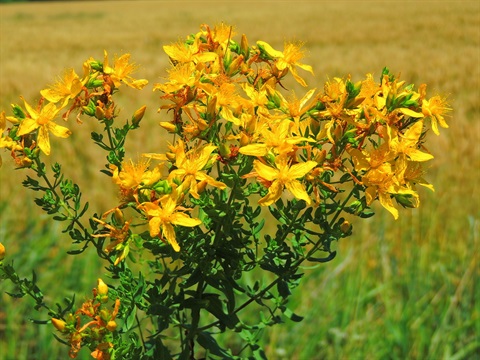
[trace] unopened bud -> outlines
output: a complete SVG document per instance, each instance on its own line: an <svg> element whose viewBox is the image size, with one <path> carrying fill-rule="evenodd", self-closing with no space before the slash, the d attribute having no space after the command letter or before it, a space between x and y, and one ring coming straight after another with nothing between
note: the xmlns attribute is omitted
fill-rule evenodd
<svg viewBox="0 0 480 360"><path fill-rule="evenodd" d="M116 224L121 225L122 225L126 222L125 221L122 211L118 208L117 207L113 213L113 218Z"/></svg>
<svg viewBox="0 0 480 360"><path fill-rule="evenodd" d="M95 117L99 120L103 120L105 117L105 112L102 107L98 106L96 106L95 111Z"/></svg>
<svg viewBox="0 0 480 360"><path fill-rule="evenodd" d="M397 202L403 206L409 208L416 208L419 206L420 202L418 194L395 194L394 196Z"/></svg>
<svg viewBox="0 0 480 360"><path fill-rule="evenodd" d="M243 132L240 135L240 146L245 146L249 144L250 143L250 139L248 135Z"/></svg>
<svg viewBox="0 0 480 360"><path fill-rule="evenodd" d="M249 48L248 41L244 33L241 38L241 42L240 45L241 53L246 57L244 58L248 58L249 52Z"/></svg>
<svg viewBox="0 0 480 360"><path fill-rule="evenodd" d="M160 122L160 124L158 124L169 132L173 133L177 131L176 125L170 122Z"/></svg>
<svg viewBox="0 0 480 360"><path fill-rule="evenodd" d="M117 323L113 320L112 320L108 322L106 326L106 329L112 332L116 330L117 326Z"/></svg>
<svg viewBox="0 0 480 360"><path fill-rule="evenodd" d="M227 74L228 76L232 76L234 75L240 70L241 66L241 65L244 61L244 56L242 55L240 55L231 62L227 70Z"/></svg>
<svg viewBox="0 0 480 360"><path fill-rule="evenodd" d="M340 225L340 230L345 234L346 234L350 233L352 229L352 225L346 220Z"/></svg>
<svg viewBox="0 0 480 360"><path fill-rule="evenodd" d="M63 332L65 331L66 323L65 321L59 319L53 318L52 317L51 321L54 326L58 331Z"/></svg>
<svg viewBox="0 0 480 360"><path fill-rule="evenodd" d="M108 286L104 283L102 279L99 278L97 281L97 285L98 295L105 296L107 295L108 291Z"/></svg>
<svg viewBox="0 0 480 360"><path fill-rule="evenodd" d="M83 106L82 108L84 113L90 116L95 116L96 111L96 107L93 101L90 100L89 104L87 106Z"/></svg>
<svg viewBox="0 0 480 360"><path fill-rule="evenodd" d="M144 116L146 108L146 106L144 105L135 112L132 118L132 124L138 127L140 122Z"/></svg>

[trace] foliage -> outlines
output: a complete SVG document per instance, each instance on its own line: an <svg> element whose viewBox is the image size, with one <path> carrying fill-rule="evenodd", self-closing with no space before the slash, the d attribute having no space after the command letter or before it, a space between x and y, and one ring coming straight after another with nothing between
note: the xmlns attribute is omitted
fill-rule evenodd
<svg viewBox="0 0 480 360"><path fill-rule="evenodd" d="M142 106L122 124L114 97L127 86L142 91L149 81L131 77L136 68L127 53L111 60L106 51L102 61L89 58L83 65L83 76L68 68L58 82L41 91L39 104L12 105L13 116L0 113L1 147L9 149L17 167L32 170L36 177L27 176L23 185L39 194L34 202L63 226L77 248L68 253L79 256L91 245L106 264L110 279L108 287L100 278L92 298L86 299L77 311L73 300L53 308L46 303L34 280L20 279L11 263L1 265L2 278L11 280L19 290L14 296L32 296L38 308L45 308L60 336L56 338L70 346L70 355L73 359L81 346L89 347L93 358L189 359L198 356L217 358L266 358L258 342L260 331L286 319L302 321L288 306L289 297L302 278L301 267L306 261L324 263L336 257L331 244L353 233L348 217L368 218L374 214L369 207L376 199L395 219L399 217L398 206L419 207L418 184L434 190L424 178L423 163L433 158L424 145L429 126L438 136L440 127L447 128L445 115L450 109L441 96L427 97L425 86L406 85L385 68L378 83L369 75L360 82L337 78L325 83L323 90L309 89L300 100L284 89L288 74L303 87L308 86L298 70L314 73L312 67L301 62L304 53L300 44L286 43L282 52L261 40L250 46L244 34L238 43L232 27L222 24L212 28L203 24L199 32L164 48L172 63L166 82L155 84L152 90L162 92L160 109L171 114L171 121L159 124L175 138L166 153L146 153L136 160L125 159L125 143L131 131L138 130L147 110ZM89 217L80 187L65 176L59 163L48 167L42 159L52 153L49 134L68 139L72 130L55 122L60 113L65 121L75 115L77 122L96 121L103 125L103 132L92 132L91 139L105 155L106 163L102 171L119 190L119 200L109 211ZM232 331L242 339L242 347L237 353L217 342L217 334ZM273 280L269 283L243 281L247 273L259 269L272 274ZM255 324L242 317L242 309L257 307L259 316ZM275 220L276 230L273 234L263 231L267 216ZM105 304L114 300L113 310Z"/></svg>

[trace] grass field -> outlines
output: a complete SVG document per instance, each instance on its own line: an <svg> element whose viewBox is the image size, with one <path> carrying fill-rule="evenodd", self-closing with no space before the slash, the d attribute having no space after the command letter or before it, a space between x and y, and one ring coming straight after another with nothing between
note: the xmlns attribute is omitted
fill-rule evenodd
<svg viewBox="0 0 480 360"><path fill-rule="evenodd" d="M168 60L161 47L198 30L201 23L215 24L222 21L236 26L237 33L245 33L251 44L260 38L281 49L284 40L303 40L309 54L305 62L314 66L316 77L305 77L310 86L321 86L328 77L351 75L355 81L371 71L377 78L386 65L409 83L427 83L430 95L437 92L447 96L454 110L447 129L438 138L431 135L429 148L435 157L427 179L436 187L436 193L423 191L421 208L412 211L402 210L399 220L395 221L381 208L372 219L355 223L354 235L338 244L338 258L315 269L305 268L305 280L292 299L292 308L306 319L299 323L288 322L265 333L263 342L270 359L428 359L480 359L480 237L479 182L480 164L480 4L476 1L130 1L0 4L0 110L6 109L22 95L33 103L39 92L67 67L73 67L80 73L83 61L91 56L101 59L105 48L110 54L130 52L134 61L141 65L137 75L155 82L164 75ZM93 253L78 257L67 257L70 241L32 202L34 194L22 188L23 172L13 170L7 152L2 152L3 166L0 170L0 239L22 275L29 276L34 268L49 301L61 301L62 297L75 290L80 298L89 292L102 272L102 266ZM28 300L14 300L4 293L12 288L2 282L0 290L0 360L67 358L67 348L53 340L51 327L31 325L29 318L45 319L45 314L34 313ZM115 194L102 186L102 178L98 171L103 163L85 145L93 124L76 125L72 120L72 141L54 141L68 164L74 166L66 173L80 184L96 212L101 213ZM164 115L157 114L158 94L146 90L123 98L125 118L144 103L148 109L143 125L146 131L139 131L126 146L130 156L135 158L139 152L152 152L165 141L150 135ZM299 95L304 90L293 88ZM89 358L85 352L79 358Z"/></svg>

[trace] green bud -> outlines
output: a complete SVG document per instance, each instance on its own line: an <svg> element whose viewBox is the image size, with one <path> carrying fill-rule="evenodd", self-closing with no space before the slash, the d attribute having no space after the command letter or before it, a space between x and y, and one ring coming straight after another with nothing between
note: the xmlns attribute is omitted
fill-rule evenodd
<svg viewBox="0 0 480 360"><path fill-rule="evenodd" d="M96 108L95 103L91 100L90 100L88 105L82 107L84 113L89 116L95 116L96 114Z"/></svg>
<svg viewBox="0 0 480 360"><path fill-rule="evenodd" d="M12 104L12 110L15 117L19 119L24 119L26 117L25 114L20 106L16 104Z"/></svg>
<svg viewBox="0 0 480 360"><path fill-rule="evenodd" d="M416 208L420 205L420 200L418 194L395 194L394 196L397 202L404 207L411 208Z"/></svg>
<svg viewBox="0 0 480 360"><path fill-rule="evenodd" d="M172 192L172 188L166 180L161 180L154 185L153 188L157 193L161 195L165 194L169 194Z"/></svg>
<svg viewBox="0 0 480 360"><path fill-rule="evenodd" d="M93 70L103 72L103 63L95 60L88 63Z"/></svg>

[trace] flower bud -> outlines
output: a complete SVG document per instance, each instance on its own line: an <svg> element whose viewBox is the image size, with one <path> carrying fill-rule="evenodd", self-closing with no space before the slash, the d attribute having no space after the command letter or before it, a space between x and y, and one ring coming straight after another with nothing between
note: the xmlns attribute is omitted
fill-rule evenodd
<svg viewBox="0 0 480 360"><path fill-rule="evenodd" d="M241 67L241 65L244 61L244 59L243 55L240 55L231 62L227 70L227 74L228 76L232 76L234 75L238 72Z"/></svg>
<svg viewBox="0 0 480 360"><path fill-rule="evenodd" d="M344 234L348 234L350 233L352 229L352 225L346 220L340 225L340 229Z"/></svg>
<svg viewBox="0 0 480 360"><path fill-rule="evenodd" d="M177 128L176 125L170 122L160 122L160 126L167 130L167 131L172 133L176 132Z"/></svg>
<svg viewBox="0 0 480 360"><path fill-rule="evenodd" d="M249 52L249 48L248 41L244 33L241 38L240 49L241 49L241 53L247 58L248 58Z"/></svg>
<svg viewBox="0 0 480 360"><path fill-rule="evenodd" d="M98 295L102 296L106 296L108 292L108 286L104 283L102 279L99 278L97 281L97 285Z"/></svg>
<svg viewBox="0 0 480 360"><path fill-rule="evenodd" d="M396 201L401 205L404 207L411 208L416 208L420 205L420 200L418 194L395 194L394 196Z"/></svg>
<svg viewBox="0 0 480 360"><path fill-rule="evenodd" d="M91 99L89 103L87 106L83 106L82 108L83 112L89 116L95 116L96 108L96 107L93 101Z"/></svg>
<svg viewBox="0 0 480 360"><path fill-rule="evenodd" d="M140 121L141 121L144 116L146 108L146 106L144 105L136 111L135 112L132 118L132 124L135 126L139 126Z"/></svg>
<svg viewBox="0 0 480 360"><path fill-rule="evenodd" d="M99 120L103 120L105 117L105 113L102 107L98 106L96 106L95 111L95 117Z"/></svg>
<svg viewBox="0 0 480 360"><path fill-rule="evenodd" d="M53 318L52 317L51 321L54 326L58 331L63 332L65 331L66 323L65 321L59 319Z"/></svg>
<svg viewBox="0 0 480 360"><path fill-rule="evenodd" d="M6 253L4 245L1 242L0 245L0 261L2 261L5 257L5 251Z"/></svg>
<svg viewBox="0 0 480 360"><path fill-rule="evenodd" d="M112 332L116 330L117 326L117 323L113 320L110 321L109 320L106 326L106 329Z"/></svg>

